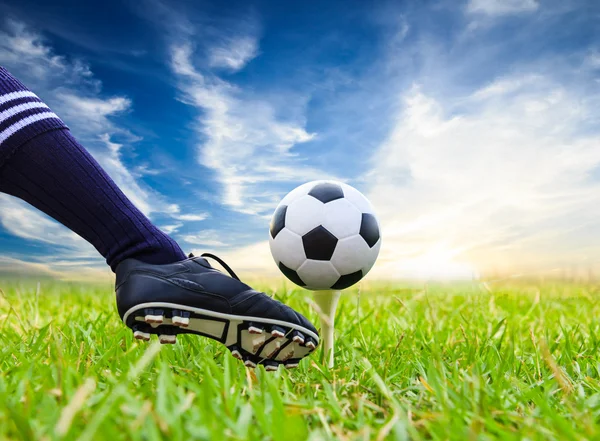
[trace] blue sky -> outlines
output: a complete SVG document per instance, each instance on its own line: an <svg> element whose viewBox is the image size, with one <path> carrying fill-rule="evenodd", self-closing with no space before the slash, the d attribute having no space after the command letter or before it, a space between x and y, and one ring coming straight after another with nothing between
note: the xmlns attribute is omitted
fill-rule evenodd
<svg viewBox="0 0 600 441"><path fill-rule="evenodd" d="M372 277L442 277L485 272L546 271L564 267L597 265L600 258L600 186L599 99L600 43L597 24L600 7L593 1L482 0L425 2L227 2L105 2L101 10L86 2L0 1L0 62L46 100L132 199L159 226L171 234L185 250L223 253L242 272L257 274L276 271L268 253L268 221L279 200L294 187L308 180L334 178L353 184L372 200L383 225L384 240L380 259ZM93 249L71 233L18 200L0 197L0 266L9 269L21 265L62 277L95 275L107 271Z"/></svg>

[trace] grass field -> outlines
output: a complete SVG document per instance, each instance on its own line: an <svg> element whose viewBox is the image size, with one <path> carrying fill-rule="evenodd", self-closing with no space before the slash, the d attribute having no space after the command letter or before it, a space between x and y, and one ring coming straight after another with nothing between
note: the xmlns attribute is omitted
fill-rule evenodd
<svg viewBox="0 0 600 441"><path fill-rule="evenodd" d="M0 439L169 440L350 440L417 439L454 440L519 439L569 440L600 439L600 339L598 286L560 283L491 285L489 290L475 285L426 287L364 286L360 295L355 288L342 296L337 319L338 340L337 367L330 371L320 363L318 354L303 362L297 370L267 373L262 369L248 370L222 347L210 340L184 335L174 347L137 342L118 319L110 286L73 285L55 282L28 283L0 282ZM276 295L316 320L303 291L288 291L280 285ZM263 285L269 294L276 288Z"/></svg>

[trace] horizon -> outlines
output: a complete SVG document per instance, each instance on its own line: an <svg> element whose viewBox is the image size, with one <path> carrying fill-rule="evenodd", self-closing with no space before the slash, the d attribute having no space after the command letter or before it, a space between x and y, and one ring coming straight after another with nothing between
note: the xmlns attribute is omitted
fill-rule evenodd
<svg viewBox="0 0 600 441"><path fill-rule="evenodd" d="M188 252L214 251L245 276L270 277L279 273L269 253L268 226L271 214L284 195L306 181L335 178L357 188L370 199L380 220L383 240L379 260L366 280L465 280L524 275L597 278L600 273L600 109L600 40L595 24L600 7L589 0L565 3L530 0L470 0L459 3L377 2L367 8L363 2L330 1L325 5L288 5L266 2L197 5L186 1L111 2L100 11L90 5L26 0L13 4L0 2L0 62L50 105L138 207ZM111 276L101 256L81 238L27 204L0 193L0 273L9 273L16 267L57 278L82 279Z"/></svg>

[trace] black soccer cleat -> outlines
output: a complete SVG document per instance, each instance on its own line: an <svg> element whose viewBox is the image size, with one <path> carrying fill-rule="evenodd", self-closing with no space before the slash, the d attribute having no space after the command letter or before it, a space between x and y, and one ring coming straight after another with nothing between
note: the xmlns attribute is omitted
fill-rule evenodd
<svg viewBox="0 0 600 441"><path fill-rule="evenodd" d="M315 350L319 342L318 332L306 318L289 307L256 290L241 282L234 272L219 258L210 254L202 255L216 259L230 273L230 277L211 267L207 260L190 254L190 258L173 264L159 265L147 264L134 259L128 259L119 264L116 270L116 284L117 306L121 319L133 332L136 339L147 341L156 333L162 344L172 344L176 342L176 335L184 333L201 335L219 341L229 349L234 357L243 361L250 368L262 363L266 370L276 370L280 363L289 368L297 367L300 360Z"/></svg>

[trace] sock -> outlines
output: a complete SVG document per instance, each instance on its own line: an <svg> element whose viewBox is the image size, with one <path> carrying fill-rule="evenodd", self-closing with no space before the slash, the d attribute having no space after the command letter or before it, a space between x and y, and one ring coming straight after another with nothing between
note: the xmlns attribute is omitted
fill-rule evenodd
<svg viewBox="0 0 600 441"><path fill-rule="evenodd" d="M52 217L79 235L94 246L114 271L120 262L128 258L134 258L150 264L166 264L185 259L185 255L176 242L152 224L150 220L136 208L89 153L74 138L63 122L36 96L0 66L0 191L20 198Z"/></svg>

